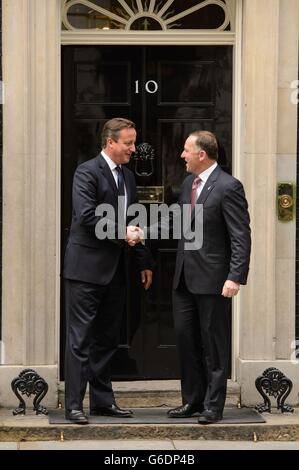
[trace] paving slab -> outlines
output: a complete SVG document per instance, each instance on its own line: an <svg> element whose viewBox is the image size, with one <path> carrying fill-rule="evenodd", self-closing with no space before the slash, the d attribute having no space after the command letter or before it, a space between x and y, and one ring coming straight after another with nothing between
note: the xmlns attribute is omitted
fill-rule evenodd
<svg viewBox="0 0 299 470"><path fill-rule="evenodd" d="M299 441L295 442L288 442L266 441L261 442L245 441L225 441L213 440L215 441L207 440L174 440L173 443L176 450L207 450L211 451L224 450L232 451L243 450L250 450L254 451L261 450L292 450L299 451Z"/></svg>
<svg viewBox="0 0 299 470"><path fill-rule="evenodd" d="M0 442L0 451L5 450L18 450L19 444L18 442Z"/></svg>
<svg viewBox="0 0 299 470"><path fill-rule="evenodd" d="M115 450L119 451L126 450L174 450L175 448L171 440L157 440L153 441L147 440L116 440L94 441L90 441L74 441L66 442L68 441L60 442L51 441L43 442L20 442L20 450Z"/></svg>
<svg viewBox="0 0 299 470"><path fill-rule="evenodd" d="M256 442L250 441L231 441L209 440L198 439L200 440L108 440L94 441L90 440L80 441L66 441L62 442L56 441L15 442L4 442L0 443L0 450L49 451L86 451L90 450L95 451L115 451L119 452L126 451L140 451L144 450L157 451L199 451L269 451L277 450L286 451L299 451L299 441L295 442L261 441Z"/></svg>

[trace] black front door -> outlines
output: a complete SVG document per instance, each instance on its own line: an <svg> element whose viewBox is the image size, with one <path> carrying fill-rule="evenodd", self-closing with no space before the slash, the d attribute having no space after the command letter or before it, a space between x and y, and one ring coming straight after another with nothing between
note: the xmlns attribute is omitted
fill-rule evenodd
<svg viewBox="0 0 299 470"><path fill-rule="evenodd" d="M186 175L185 166L180 157L185 139L191 131L199 129L211 130L216 133L220 144L220 164L230 172L231 166L232 134L232 48L228 46L64 46L62 52L62 111L62 235L62 246L65 246L71 219L71 189L73 174L78 164L91 158L99 153L101 128L106 120L117 116L131 118L137 125L137 152L129 165L135 174L141 200L148 206L152 200L169 204L176 202L182 181ZM152 288L145 294L139 287L139 276L135 273L133 257L128 260L128 292L123 324L121 344L113 363L114 379L144 379L175 378L179 377L171 309L171 287L174 268L176 243L172 240L163 240L152 247L157 264ZM61 332L65 330L63 298L62 294ZM64 334L62 334L62 359L64 350Z"/></svg>

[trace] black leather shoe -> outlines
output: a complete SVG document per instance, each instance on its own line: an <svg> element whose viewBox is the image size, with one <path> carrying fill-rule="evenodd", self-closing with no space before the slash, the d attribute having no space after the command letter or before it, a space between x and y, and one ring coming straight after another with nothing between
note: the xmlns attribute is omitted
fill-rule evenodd
<svg viewBox="0 0 299 470"><path fill-rule="evenodd" d="M133 411L129 410L120 409L117 405L113 404L111 406L107 407L100 407L90 411L90 415L95 416L103 416L120 417L124 417L124 418L133 416Z"/></svg>
<svg viewBox="0 0 299 470"><path fill-rule="evenodd" d="M204 410L200 415L200 416L198 419L198 423L201 424L212 424L218 422L222 420L222 413L221 413L217 411L209 410Z"/></svg>
<svg viewBox="0 0 299 470"><path fill-rule="evenodd" d="M203 411L203 408L199 405L186 404L173 409L172 409L167 412L168 417L173 418L183 418L190 417L195 413Z"/></svg>
<svg viewBox="0 0 299 470"><path fill-rule="evenodd" d="M66 419L76 424L88 424L88 420L85 414L80 410L67 410L65 414Z"/></svg>

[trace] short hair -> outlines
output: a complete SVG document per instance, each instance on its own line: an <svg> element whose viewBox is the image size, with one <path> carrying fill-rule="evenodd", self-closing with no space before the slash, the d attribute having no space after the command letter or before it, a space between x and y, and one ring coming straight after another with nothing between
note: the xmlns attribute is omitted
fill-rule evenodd
<svg viewBox="0 0 299 470"><path fill-rule="evenodd" d="M195 136L196 138L195 142L195 146L198 151L200 150L204 150L207 154L209 158L213 160L217 160L218 158L218 146L216 137L212 132L206 131L195 131L190 134L190 136Z"/></svg>
<svg viewBox="0 0 299 470"><path fill-rule="evenodd" d="M103 126L101 138L102 148L105 148L107 143L107 138L111 138L115 141L117 141L119 137L119 134L122 129L129 128L134 128L135 130L135 123L127 119L123 118L115 118L108 120Z"/></svg>

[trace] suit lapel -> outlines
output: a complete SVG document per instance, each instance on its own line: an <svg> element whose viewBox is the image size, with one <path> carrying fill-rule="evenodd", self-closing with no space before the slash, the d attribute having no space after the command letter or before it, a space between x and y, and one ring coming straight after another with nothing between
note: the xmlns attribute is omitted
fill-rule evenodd
<svg viewBox="0 0 299 470"><path fill-rule="evenodd" d="M106 179L107 179L115 197L115 198L117 202L118 194L118 189L111 171L108 165L105 160L101 154L98 155L99 166L101 171ZM131 196L132 198L130 183L128 174L128 170L124 167L122 167L124 176L125 184L127 195L127 206L129 206L131 201Z"/></svg>
<svg viewBox="0 0 299 470"><path fill-rule="evenodd" d="M204 204L208 197L211 193L216 183L218 177L221 171L219 164L211 174L206 182L202 191L201 192L197 201L198 204Z"/></svg>
<svg viewBox="0 0 299 470"><path fill-rule="evenodd" d="M101 154L98 155L99 166L104 176L108 181L111 188L117 200L118 193L118 190L116 185L115 180L109 167L105 160Z"/></svg>
<svg viewBox="0 0 299 470"><path fill-rule="evenodd" d="M218 177L221 171L219 164L211 174L205 184L196 202L198 204L204 204L214 188ZM191 219L194 218L194 214L195 212L193 208ZM191 187L192 189L192 185L193 181L192 179ZM190 190L190 195L191 193L191 188Z"/></svg>

